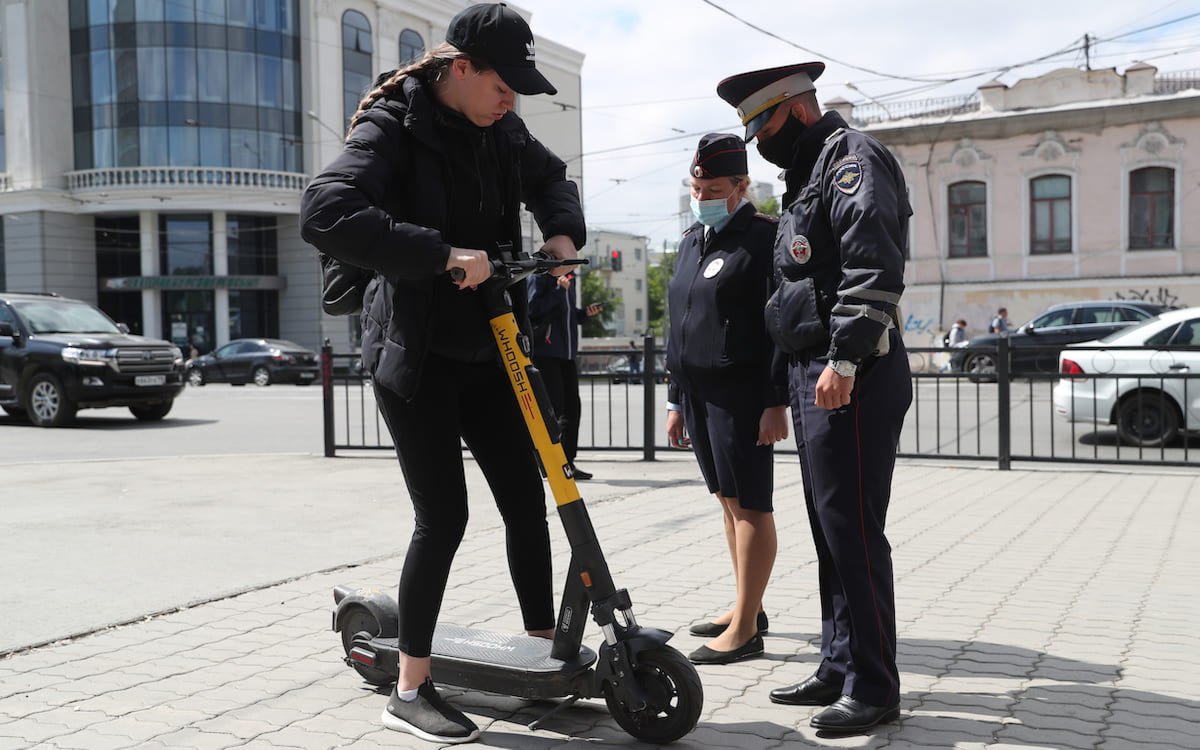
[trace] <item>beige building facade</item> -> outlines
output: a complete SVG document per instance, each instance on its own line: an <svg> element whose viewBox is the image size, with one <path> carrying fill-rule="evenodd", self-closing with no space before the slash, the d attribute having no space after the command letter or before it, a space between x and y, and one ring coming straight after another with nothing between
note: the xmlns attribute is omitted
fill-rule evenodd
<svg viewBox="0 0 1200 750"><path fill-rule="evenodd" d="M1013 324L1020 325L1051 303L1085 299L1142 299L1181 307L1200 303L1200 73L1161 75L1153 66L1138 64L1124 70L1059 70L1009 86L990 82L968 98L920 103L888 107L854 107L839 99L826 104L891 148L905 170L913 212L902 314L906 343L915 346L939 344L943 332L959 318L967 320L969 334L983 333L998 307L1006 307Z"/></svg>

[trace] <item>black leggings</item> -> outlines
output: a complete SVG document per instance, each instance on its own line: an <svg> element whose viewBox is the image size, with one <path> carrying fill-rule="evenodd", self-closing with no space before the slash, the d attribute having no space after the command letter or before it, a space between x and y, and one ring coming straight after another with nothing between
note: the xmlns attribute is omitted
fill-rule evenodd
<svg viewBox="0 0 1200 750"><path fill-rule="evenodd" d="M549 357L541 357L534 355L533 362L542 375L542 379L561 430L561 441L567 460L573 464L576 457L581 416L581 401L576 361Z"/></svg>
<svg viewBox="0 0 1200 750"><path fill-rule="evenodd" d="M376 388L376 399L392 436L415 512L415 526L399 582L399 649L412 657L428 656L451 565L468 523L468 504L461 444L464 440L487 480L506 527L508 564L527 631L554 628L550 545L542 480L534 458L533 446L504 371L496 363L474 364L458 363L430 353L427 357L416 395L408 402L382 386Z"/></svg>

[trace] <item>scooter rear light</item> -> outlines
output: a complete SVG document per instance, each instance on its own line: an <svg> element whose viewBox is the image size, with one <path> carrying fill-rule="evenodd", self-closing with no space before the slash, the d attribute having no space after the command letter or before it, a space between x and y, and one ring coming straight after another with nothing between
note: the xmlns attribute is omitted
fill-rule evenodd
<svg viewBox="0 0 1200 750"><path fill-rule="evenodd" d="M374 653L365 649L356 646L351 649L348 656L350 660L363 665L373 667L377 665L376 657Z"/></svg>

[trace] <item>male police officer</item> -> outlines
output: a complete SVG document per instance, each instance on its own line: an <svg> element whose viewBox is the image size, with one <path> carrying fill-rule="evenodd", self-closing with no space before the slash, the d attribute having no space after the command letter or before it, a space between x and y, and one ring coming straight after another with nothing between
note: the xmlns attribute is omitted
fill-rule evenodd
<svg viewBox="0 0 1200 750"><path fill-rule="evenodd" d="M902 289L909 208L903 175L894 157L877 140L850 128L835 111L821 115L813 83L826 66L813 62L745 73L725 79L716 87L719 96L737 108L749 140L758 137L758 150L767 160L785 169L784 211L774 246L779 289L767 306L767 324L780 349L790 356L791 401L810 520L818 559L822 618L822 660L814 675L796 685L770 692L775 703L829 706L812 717L811 726L829 732L858 732L899 717L899 695L892 565L885 523L899 433L912 396L908 359L895 324Z"/></svg>

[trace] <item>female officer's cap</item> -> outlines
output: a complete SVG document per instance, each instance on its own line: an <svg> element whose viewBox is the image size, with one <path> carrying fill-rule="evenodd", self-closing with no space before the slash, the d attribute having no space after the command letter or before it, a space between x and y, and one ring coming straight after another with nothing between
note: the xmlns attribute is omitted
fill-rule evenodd
<svg viewBox="0 0 1200 750"><path fill-rule="evenodd" d="M535 43L530 27L522 17L503 3L486 3L468 6L451 20L446 35L446 41L462 52L492 66L507 86L521 94L556 94L557 90L535 67Z"/></svg>
<svg viewBox="0 0 1200 750"><path fill-rule="evenodd" d="M826 68L823 62L809 62L749 72L732 76L721 81L717 87L718 96L736 108L746 130L745 141L751 141L782 102L795 96L816 89L813 83Z"/></svg>
<svg viewBox="0 0 1200 750"><path fill-rule="evenodd" d="M693 177L705 179L740 176L748 174L746 145L742 138L734 134L720 133L711 133L703 136L700 140L689 172Z"/></svg>

